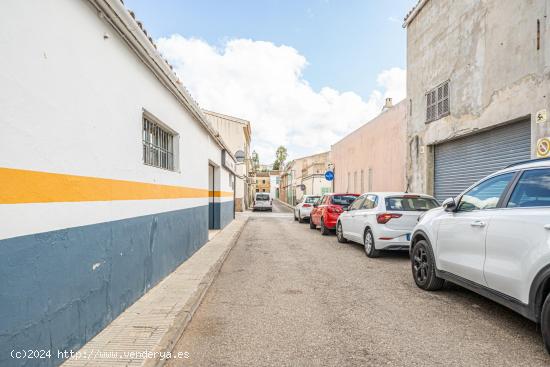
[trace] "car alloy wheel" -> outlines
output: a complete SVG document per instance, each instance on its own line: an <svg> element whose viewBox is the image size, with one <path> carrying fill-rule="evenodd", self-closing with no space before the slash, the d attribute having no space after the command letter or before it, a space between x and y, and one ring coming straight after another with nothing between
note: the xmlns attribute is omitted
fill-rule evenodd
<svg viewBox="0 0 550 367"><path fill-rule="evenodd" d="M425 248L421 247L417 247L413 255L413 264L414 274L417 282L421 283L425 283L428 277L429 265L428 260L428 256Z"/></svg>
<svg viewBox="0 0 550 367"><path fill-rule="evenodd" d="M375 248L374 240L373 235L370 229L367 229L364 236L364 247L366 255L370 258L375 258L380 256L380 251Z"/></svg>
<svg viewBox="0 0 550 367"><path fill-rule="evenodd" d="M411 256L411 267L414 280L417 286L422 289L429 291L434 291L442 288L444 284L445 280L441 278L437 277L435 270L435 260L429 244L424 240L420 240L414 244Z"/></svg>
<svg viewBox="0 0 550 367"><path fill-rule="evenodd" d="M338 222L336 230L336 233L338 242L342 243L346 243L347 241L343 234L343 230L342 227L341 222Z"/></svg>

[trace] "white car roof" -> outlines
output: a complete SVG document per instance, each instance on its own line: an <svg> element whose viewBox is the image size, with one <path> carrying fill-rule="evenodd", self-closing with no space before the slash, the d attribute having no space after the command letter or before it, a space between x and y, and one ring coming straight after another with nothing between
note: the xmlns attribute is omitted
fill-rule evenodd
<svg viewBox="0 0 550 367"><path fill-rule="evenodd" d="M411 195L423 197L428 198L433 198L433 196L425 194L418 193L402 192L367 192L360 195L368 194L380 196L380 197L397 196Z"/></svg>
<svg viewBox="0 0 550 367"><path fill-rule="evenodd" d="M495 174L515 171L523 169L537 168L542 167L549 167L550 169L550 158L543 158L541 159L534 159L529 161L521 162L511 165L499 171L495 172Z"/></svg>

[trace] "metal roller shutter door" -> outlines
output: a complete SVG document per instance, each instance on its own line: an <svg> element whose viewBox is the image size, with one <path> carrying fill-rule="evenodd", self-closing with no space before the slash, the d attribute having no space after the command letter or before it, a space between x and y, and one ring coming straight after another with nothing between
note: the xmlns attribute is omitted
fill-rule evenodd
<svg viewBox="0 0 550 367"><path fill-rule="evenodd" d="M455 197L475 182L492 173L505 167L510 164L519 161L531 159L531 141L530 120L523 121L500 127L487 131L441 144L435 146L434 157L434 185L435 197L440 201L450 197Z"/></svg>

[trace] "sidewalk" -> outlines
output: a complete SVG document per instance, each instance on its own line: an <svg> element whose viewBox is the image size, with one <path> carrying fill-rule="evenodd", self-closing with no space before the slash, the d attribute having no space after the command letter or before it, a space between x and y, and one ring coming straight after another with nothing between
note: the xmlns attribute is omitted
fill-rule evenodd
<svg viewBox="0 0 550 367"><path fill-rule="evenodd" d="M291 209L293 209L295 208L291 205L285 202L284 202L277 198L274 199L276 200L281 204Z"/></svg>
<svg viewBox="0 0 550 367"><path fill-rule="evenodd" d="M110 324L78 351L80 358L73 357L64 362L63 367L104 366L162 366L167 360L162 360L161 355L165 356L170 352L194 314L207 290L215 278L225 259L238 239L248 219L246 216L238 216L235 220L217 234L191 257L120 315ZM181 356L183 363L185 356Z"/></svg>

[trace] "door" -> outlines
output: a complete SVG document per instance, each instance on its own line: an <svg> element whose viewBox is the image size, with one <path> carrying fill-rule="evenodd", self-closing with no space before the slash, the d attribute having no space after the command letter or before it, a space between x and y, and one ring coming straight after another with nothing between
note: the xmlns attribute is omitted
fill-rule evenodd
<svg viewBox="0 0 550 367"><path fill-rule="evenodd" d="M208 218L209 224L209 229L215 229L215 192L214 177L215 179L214 170L214 166L209 164L208 169L208 185L209 199L208 204L209 214Z"/></svg>
<svg viewBox="0 0 550 367"><path fill-rule="evenodd" d="M359 197L349 206L346 224L343 228L346 238L356 241L360 241L357 239L359 238L357 234L358 230L358 221L360 221L361 212L360 209L367 195L363 195Z"/></svg>
<svg viewBox="0 0 550 367"><path fill-rule="evenodd" d="M450 197L455 197L477 181L503 168L512 163L524 160L530 160L531 154L530 133L531 135L530 119L510 124L473 135L434 146L434 187L435 197L441 202Z"/></svg>
<svg viewBox="0 0 550 367"><path fill-rule="evenodd" d="M485 278L489 287L528 304L530 280L541 267L549 262L548 242L550 238L550 168L526 170L520 178L504 208L495 211L488 230L486 243Z"/></svg>
<svg viewBox="0 0 550 367"><path fill-rule="evenodd" d="M478 184L463 195L458 204L456 212L449 212L439 218L436 223L438 230L436 252L437 267L440 269L482 285L486 285L483 275L483 269L485 258L485 244L487 229L490 224L492 214L497 207L500 199L514 176L514 172L492 177Z"/></svg>
<svg viewBox="0 0 550 367"><path fill-rule="evenodd" d="M357 241L363 244L365 238L363 238L366 226L370 224L369 221L375 216L374 211L377 206L378 202L378 197L375 195L367 194L359 209L355 214L354 221L354 228L353 230Z"/></svg>
<svg viewBox="0 0 550 367"><path fill-rule="evenodd" d="M310 219L311 223L318 225L320 221L320 208L321 204L325 201L326 195L323 195L316 203L310 215Z"/></svg>

